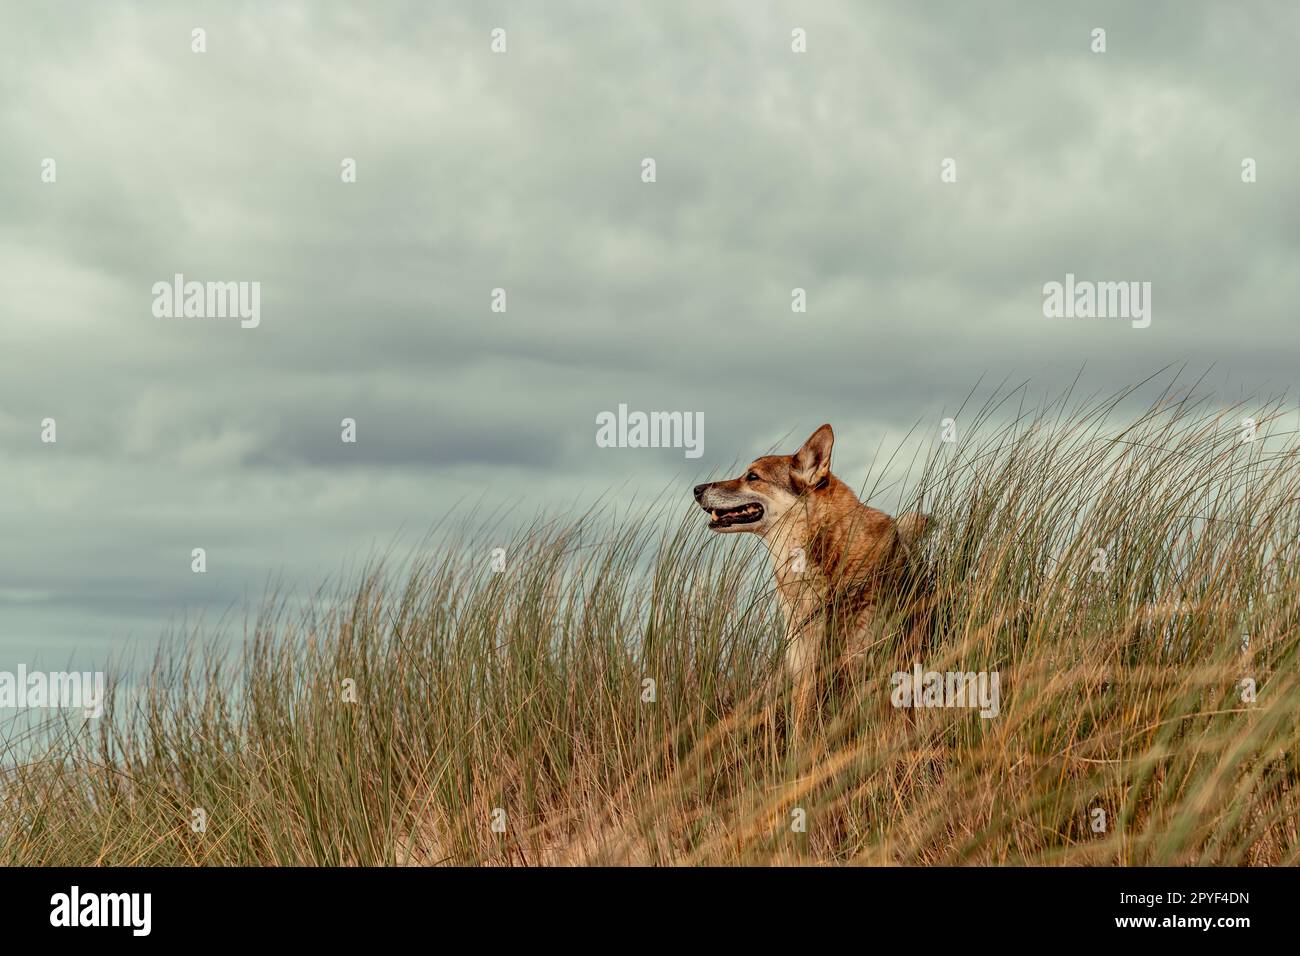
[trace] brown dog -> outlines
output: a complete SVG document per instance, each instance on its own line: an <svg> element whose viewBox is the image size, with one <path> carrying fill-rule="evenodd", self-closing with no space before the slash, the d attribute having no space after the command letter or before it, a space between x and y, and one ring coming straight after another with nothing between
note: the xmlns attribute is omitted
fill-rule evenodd
<svg viewBox="0 0 1300 956"><path fill-rule="evenodd" d="M819 427L793 455L758 457L739 478L695 486L694 498L710 516L709 529L723 533L750 532L761 535L772 557L778 597L786 622L785 668L795 685L794 710L796 736L817 702L820 683L826 672L862 653L871 639L873 622L882 607L903 597L911 603L909 638L918 642L923 623L924 588L919 583L913 549L929 525L929 516L913 514L896 518L860 502L853 491L829 471L834 434L828 423Z"/></svg>

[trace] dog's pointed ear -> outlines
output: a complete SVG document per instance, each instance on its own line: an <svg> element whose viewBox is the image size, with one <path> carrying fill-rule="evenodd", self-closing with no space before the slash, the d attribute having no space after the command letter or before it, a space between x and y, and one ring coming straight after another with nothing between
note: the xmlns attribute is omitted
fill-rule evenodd
<svg viewBox="0 0 1300 956"><path fill-rule="evenodd" d="M829 475L831 454L834 439L833 430L829 424L822 424L792 456L791 473L797 487L812 488L823 482Z"/></svg>

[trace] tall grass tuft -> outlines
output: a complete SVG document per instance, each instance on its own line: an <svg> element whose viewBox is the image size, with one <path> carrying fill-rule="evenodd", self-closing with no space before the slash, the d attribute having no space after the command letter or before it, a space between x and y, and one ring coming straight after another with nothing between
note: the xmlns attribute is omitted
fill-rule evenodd
<svg viewBox="0 0 1300 956"><path fill-rule="evenodd" d="M1130 393L1082 401L1068 394L1026 410L1023 393L1011 390L960 416L962 441L931 447L890 510L920 507L937 518L922 555L935 586L934 632L919 663L927 670L998 672L1002 699L996 718L962 708L900 710L889 705L893 664L883 653L865 661L852 692L821 712L813 733L796 741L786 730L789 694L780 672L783 629L762 544L749 536L710 536L687 491L625 520L604 509L568 522L540 520L504 543L467 530L402 571L378 563L337 594L321 592L303 609L274 597L256 614L240 652L197 642L164 644L143 687L115 686L102 719L51 721L39 738L10 739L0 792L0 862L11 865L771 864L1295 864L1299 861L1300 447L1278 401L1251 412L1164 394L1139 415L1121 416ZM1256 418L1258 439L1243 441L1245 416ZM504 571L493 571L490 550L505 547Z"/></svg>

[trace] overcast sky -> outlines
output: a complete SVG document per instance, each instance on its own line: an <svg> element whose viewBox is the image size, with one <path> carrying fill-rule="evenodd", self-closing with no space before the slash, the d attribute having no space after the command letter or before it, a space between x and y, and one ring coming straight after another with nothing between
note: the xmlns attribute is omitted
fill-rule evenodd
<svg viewBox="0 0 1300 956"><path fill-rule="evenodd" d="M0 21L0 669L97 661L107 649L157 642L168 621L255 603L271 575L303 591L405 534L419 535L463 501L513 505L520 516L680 486L685 506L690 485L830 420L837 428L836 471L856 484L879 445L955 406L978 379L1028 378L1050 390L1086 366L1087 389L1117 388L1173 361L1210 376L1225 392L1294 390L1300 331L1297 63L1300 5L1281 3L643 3L313 3L3 3ZM1044 318L1042 285L1066 277L1152 283L1152 322ZM154 317L151 286L178 273L194 280L261 282L261 322ZM619 407L704 413L704 451L597 448L594 416ZM207 549L208 573L191 573L191 548ZM357 444L340 442L342 418L357 419ZM57 420L57 443L41 442L42 419ZM507 312L490 311L492 289L506 289ZM791 312L793 288L806 289L807 312ZM356 159L357 182L341 182L343 159ZM807 53L791 51L793 29L806 30ZM1242 183L1244 158L1256 160L1257 183ZM944 159L956 160L957 182L940 181ZM192 52L194 27L206 30L206 53ZM506 29L506 53L490 49L496 27ZM656 182L641 181L644 158L656 160ZM1092 52L1095 27L1106 29L1106 52Z"/></svg>

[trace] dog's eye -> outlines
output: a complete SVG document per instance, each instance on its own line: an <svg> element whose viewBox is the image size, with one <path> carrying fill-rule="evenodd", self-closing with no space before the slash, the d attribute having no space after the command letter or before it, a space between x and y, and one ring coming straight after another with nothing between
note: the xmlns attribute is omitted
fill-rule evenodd
<svg viewBox="0 0 1300 956"><path fill-rule="evenodd" d="M750 471L745 477L745 481L755 481L759 480L759 476L755 471Z"/></svg>

